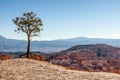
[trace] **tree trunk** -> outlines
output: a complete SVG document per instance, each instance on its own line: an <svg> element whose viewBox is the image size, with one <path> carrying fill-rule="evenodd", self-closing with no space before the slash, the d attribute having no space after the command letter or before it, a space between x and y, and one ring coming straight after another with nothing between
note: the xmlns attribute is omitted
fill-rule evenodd
<svg viewBox="0 0 120 80"><path fill-rule="evenodd" d="M28 39L27 50L27 58L29 58L30 52L30 35L28 35Z"/></svg>

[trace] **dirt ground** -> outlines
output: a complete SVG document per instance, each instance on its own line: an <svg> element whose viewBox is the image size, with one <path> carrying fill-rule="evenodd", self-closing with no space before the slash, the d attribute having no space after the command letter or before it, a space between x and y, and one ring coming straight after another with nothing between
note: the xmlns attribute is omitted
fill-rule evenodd
<svg viewBox="0 0 120 80"><path fill-rule="evenodd" d="M113 73L99 72L89 72L81 71L71 70L67 70L66 68L59 66L48 63L43 61L39 61L30 59L26 59L24 58L22 59L12 59L8 60L0 61L0 80L120 80L120 75L118 74Z"/></svg>

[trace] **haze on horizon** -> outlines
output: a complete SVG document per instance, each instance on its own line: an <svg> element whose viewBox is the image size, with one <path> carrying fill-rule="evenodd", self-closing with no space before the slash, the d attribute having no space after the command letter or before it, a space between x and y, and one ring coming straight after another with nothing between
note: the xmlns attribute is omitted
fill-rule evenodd
<svg viewBox="0 0 120 80"><path fill-rule="evenodd" d="M7 38L14 39L21 39L26 40L26 36L22 33L18 34L13 30L17 27L12 21L12 19L16 17L21 17L24 12L28 12L32 11L37 14L37 16L41 18L43 22L43 29L45 29L41 32L39 37L34 37L33 40L45 40L64 39L78 37L100 38L107 38L120 39L120 34L119 36L120 28L120 4L119 6L120 0L33 0L29 1L25 0L0 0L0 7L1 11L0 20L0 35L1 35Z"/></svg>

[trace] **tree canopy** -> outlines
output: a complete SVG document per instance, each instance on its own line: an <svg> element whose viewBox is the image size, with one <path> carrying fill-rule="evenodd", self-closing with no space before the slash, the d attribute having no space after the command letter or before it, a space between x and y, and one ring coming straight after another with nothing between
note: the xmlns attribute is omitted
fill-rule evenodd
<svg viewBox="0 0 120 80"><path fill-rule="evenodd" d="M35 16L37 15L32 12L27 12L29 13L25 13L24 12L23 17L16 17L16 19L13 19L13 22L18 26L16 30L14 31L20 32L20 31L24 32L28 35L30 35L30 37L37 36L42 29L40 26L43 26L41 19L38 17Z"/></svg>

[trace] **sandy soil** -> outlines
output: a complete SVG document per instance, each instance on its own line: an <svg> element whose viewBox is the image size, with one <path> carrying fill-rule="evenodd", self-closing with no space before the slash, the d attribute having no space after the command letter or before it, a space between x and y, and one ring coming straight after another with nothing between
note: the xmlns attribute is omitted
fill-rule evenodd
<svg viewBox="0 0 120 80"><path fill-rule="evenodd" d="M88 72L72 70L67 70L66 68L59 66L51 64L46 62L33 60L29 59L12 59L10 60L0 61L0 80L120 80L120 75L118 74L113 73L99 72Z"/></svg>

